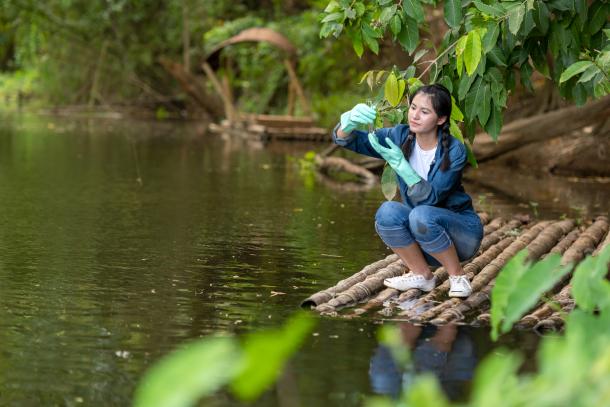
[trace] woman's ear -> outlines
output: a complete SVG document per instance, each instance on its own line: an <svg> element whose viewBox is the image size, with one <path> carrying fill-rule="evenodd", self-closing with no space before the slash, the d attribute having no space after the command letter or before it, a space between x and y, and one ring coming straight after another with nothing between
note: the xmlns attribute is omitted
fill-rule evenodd
<svg viewBox="0 0 610 407"><path fill-rule="evenodd" d="M447 120L447 116L442 116L437 119L437 125L439 125L439 126L444 124Z"/></svg>

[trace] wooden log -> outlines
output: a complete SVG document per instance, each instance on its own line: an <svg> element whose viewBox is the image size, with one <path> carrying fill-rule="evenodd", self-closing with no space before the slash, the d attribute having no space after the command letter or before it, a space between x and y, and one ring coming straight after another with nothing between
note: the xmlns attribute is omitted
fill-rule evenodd
<svg viewBox="0 0 610 407"><path fill-rule="evenodd" d="M573 229L575 225L575 221L571 219L567 219L552 224L541 232L527 247L528 252L527 261L532 261L540 258L544 254L550 251L561 239L565 235Z"/></svg>
<svg viewBox="0 0 610 407"><path fill-rule="evenodd" d="M553 136L557 137L585 127L594 121L601 120L610 116L610 95L581 107L573 106L511 122L503 127L498 143L482 133L476 136L473 149L479 163L485 162L523 145L544 139L549 138L549 129L553 129Z"/></svg>
<svg viewBox="0 0 610 407"><path fill-rule="evenodd" d="M484 225L484 236L488 235L496 231L505 224L505 219L501 217L500 217L492 219L488 224Z"/></svg>
<svg viewBox="0 0 610 407"><path fill-rule="evenodd" d="M489 302L491 294L495 281L491 281L486 287L460 302L453 308L446 309L430 322L435 325L444 325L453 322L463 320L468 313L476 310L484 304Z"/></svg>
<svg viewBox="0 0 610 407"><path fill-rule="evenodd" d="M385 258L368 265L358 272L347 278L340 281L334 286L316 293L307 298L301 303L301 307L314 307L329 301L339 293L346 290L357 283L365 280L368 276L372 275L391 264L398 262L399 260L397 255L391 254Z"/></svg>
<svg viewBox="0 0 610 407"><path fill-rule="evenodd" d="M214 97L206 92L204 87L200 85L199 80L193 75L186 71L182 65L164 57L160 57L159 62L166 71L176 79L187 93L194 101L214 118L218 118L222 116L223 112L221 107L221 103Z"/></svg>
<svg viewBox="0 0 610 407"><path fill-rule="evenodd" d="M507 233L516 229L522 225L522 223L520 220L512 219L507 223L500 228L494 231L488 235L484 236L479 249L480 252L483 252L493 245L501 241Z"/></svg>
<svg viewBox="0 0 610 407"><path fill-rule="evenodd" d="M386 278L390 278L398 276L404 273L406 269L402 262L396 262L386 267L374 274L368 277L363 281L355 284L348 289L339 293L336 297L327 302L316 307L316 311L324 314L328 313L332 313L339 309L362 301L379 291L384 287L383 282Z"/></svg>
<svg viewBox="0 0 610 407"><path fill-rule="evenodd" d="M328 173L332 170L341 170L356 175L362 183L368 186L372 186L378 184L379 181L377 176L371 172L363 168L352 163L348 160L338 157L322 157L316 154L315 159L315 163L317 167L321 172Z"/></svg>

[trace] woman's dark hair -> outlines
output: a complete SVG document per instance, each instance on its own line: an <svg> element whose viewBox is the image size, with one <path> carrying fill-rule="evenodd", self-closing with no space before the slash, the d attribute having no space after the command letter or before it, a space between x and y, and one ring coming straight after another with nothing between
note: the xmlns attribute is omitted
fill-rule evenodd
<svg viewBox="0 0 610 407"><path fill-rule="evenodd" d="M417 89L411 97L411 101L418 93L423 93L430 96L431 103L434 110L438 117L446 117L445 121L441 126L441 141L444 151L440 170L445 171L450 167L449 150L449 140L450 134L449 130L452 105L451 96L447 88L440 84L424 85ZM415 134L409 128L409 133L405 142L402 146L402 150L407 160L409 159L414 144Z"/></svg>

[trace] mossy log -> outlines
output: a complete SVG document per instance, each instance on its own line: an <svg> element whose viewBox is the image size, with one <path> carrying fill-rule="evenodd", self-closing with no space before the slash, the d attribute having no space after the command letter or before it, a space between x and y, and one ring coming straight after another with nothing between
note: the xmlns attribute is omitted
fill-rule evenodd
<svg viewBox="0 0 610 407"><path fill-rule="evenodd" d="M599 216L592 225L585 230L563 254L561 262L562 265L572 264L576 264L584 258L587 252L591 254L608 231L608 219L604 216ZM542 320L547 318L554 312L553 305L545 304L538 308L532 313L523 317L516 325L522 328L532 328ZM571 300L570 293L571 289L571 285L567 285L551 299L551 304L565 304ZM563 281L566 281L570 276L566 275Z"/></svg>

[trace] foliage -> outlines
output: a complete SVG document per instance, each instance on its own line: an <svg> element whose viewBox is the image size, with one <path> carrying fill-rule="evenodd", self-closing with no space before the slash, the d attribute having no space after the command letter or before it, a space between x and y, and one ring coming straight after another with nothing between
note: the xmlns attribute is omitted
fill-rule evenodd
<svg viewBox="0 0 610 407"><path fill-rule="evenodd" d="M449 28L434 58L417 77L420 81L427 72L429 83L439 82L447 86L457 99L457 103L465 117L464 131L469 141L473 141L477 123L496 140L502 127L502 114L506 106L508 91L515 90L517 74L525 88L532 89L531 77L534 70L553 80L563 96L572 99L578 104L583 104L588 97L599 97L610 93L610 41L607 34L610 4L604 0L594 0L588 8L586 0L527 0L521 1L477 0L473 1L447 0L443 2L444 19ZM390 0L378 0L373 2L333 0L328 3L321 18L320 35L325 38L330 36L339 37L344 34L349 38L357 55L362 56L365 46L377 55L381 40L388 36L412 56L420 44L419 30L428 28L423 7L441 7L437 0L406 0L398 3ZM575 76L582 73L578 81Z"/></svg>
<svg viewBox="0 0 610 407"><path fill-rule="evenodd" d="M532 264L526 261L527 250L522 250L508 262L496 278L491 298L491 336L494 341L498 338L499 333L504 333L509 331L514 323L527 311L536 304L540 296L550 289L572 269L571 265L560 267L561 256L555 253L551 254L541 261Z"/></svg>
<svg viewBox="0 0 610 407"><path fill-rule="evenodd" d="M287 321L281 328L248 334L241 345L233 336L217 336L201 339L169 354L152 367L142 379L135 393L134 406L139 407L176 407L193 405L196 401L213 393L228 383L234 395L243 400L252 400L256 398L277 379L283 365L293 352L297 349L314 326L314 319L307 314L298 313Z"/></svg>

